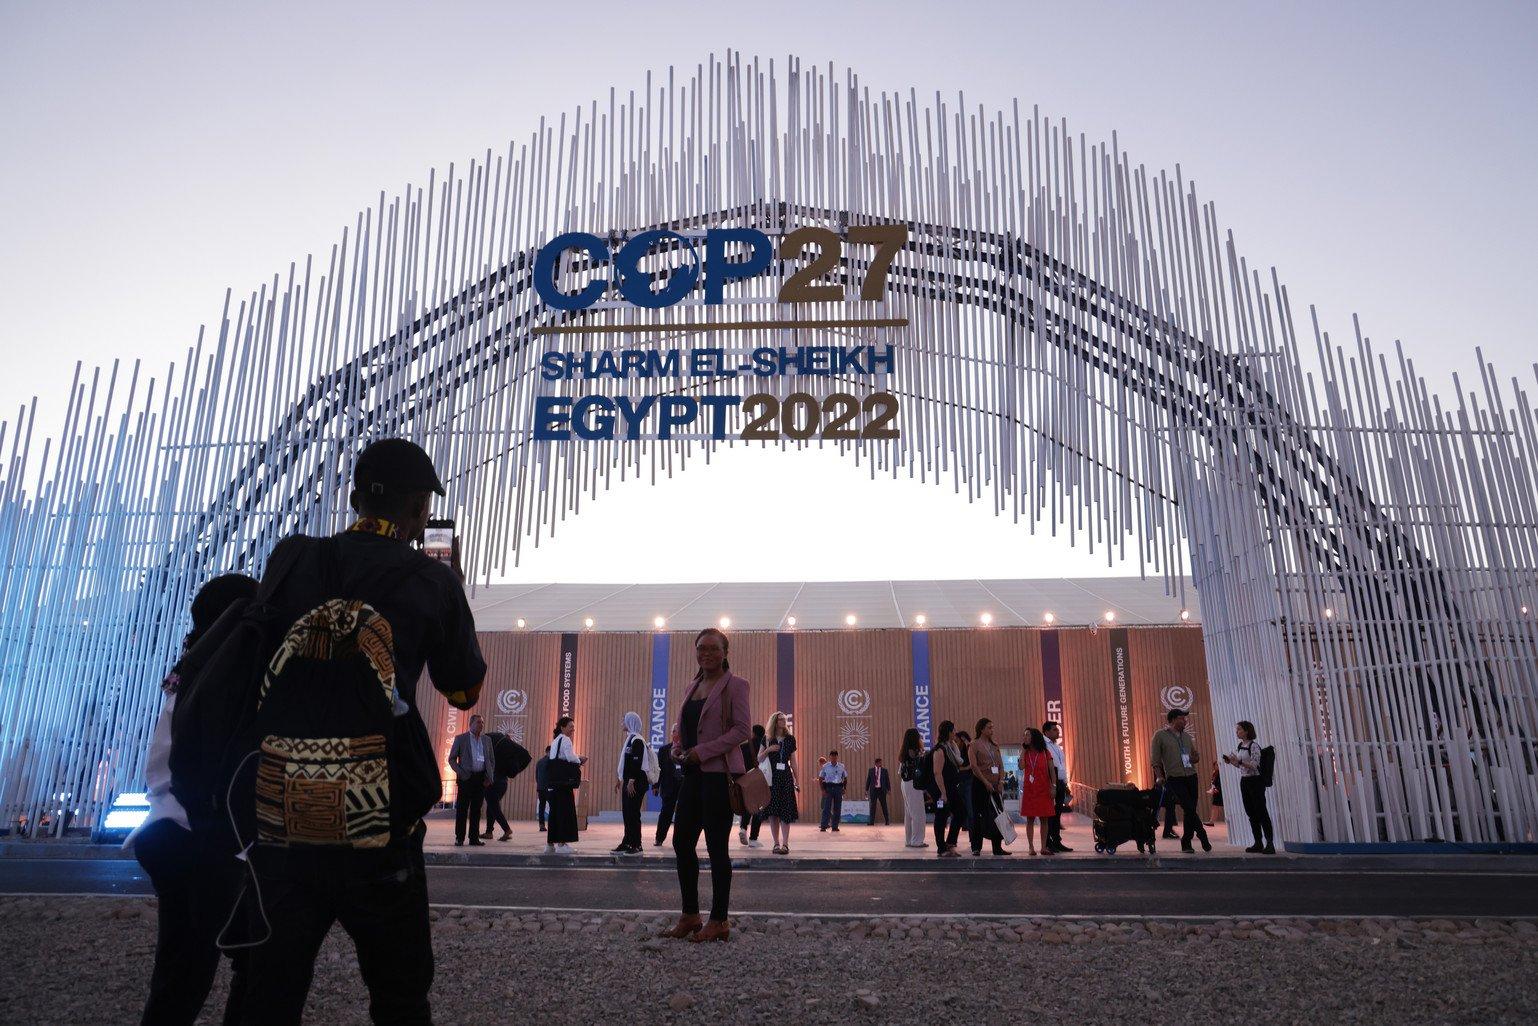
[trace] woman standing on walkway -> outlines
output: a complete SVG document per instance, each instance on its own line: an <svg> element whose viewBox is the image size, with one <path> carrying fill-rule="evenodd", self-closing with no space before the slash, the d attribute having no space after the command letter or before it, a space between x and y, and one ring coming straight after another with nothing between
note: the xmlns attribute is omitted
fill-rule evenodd
<svg viewBox="0 0 1538 1026"><path fill-rule="evenodd" d="M904 806L905 846L909 848L920 848L929 847L925 837L925 796L918 783L922 776L922 764L925 757L921 735L916 728L908 728L904 735L900 752L900 779Z"/></svg>
<svg viewBox="0 0 1538 1026"><path fill-rule="evenodd" d="M962 760L954 736L954 723L946 719L939 724L936 744L927 756L931 761L931 772L937 791L934 822L934 834L938 857L959 857L954 847L964 812L961 790L962 777L960 770ZM952 833L947 841L947 826L953 824Z"/></svg>
<svg viewBox="0 0 1538 1026"><path fill-rule="evenodd" d="M729 793L730 777L746 772L741 745L752 736L748 681L730 672L728 639L724 633L712 627L698 633L695 644L698 670L686 694L680 717L680 742L673 755L683 762L684 774L675 815L674 847L683 911L676 925L662 936L699 942L729 939L728 915L731 879L730 835L734 817ZM712 899L708 924L700 922L698 891L699 861L696 846L703 831L711 865Z"/></svg>
<svg viewBox="0 0 1538 1026"><path fill-rule="evenodd" d="M789 842L790 827L798 818L797 791L792 760L796 749L796 739L789 731L787 714L776 710L766 725L766 744L764 753L770 764L771 798L763 813L769 824L775 854L789 854Z"/></svg>
<svg viewBox="0 0 1538 1026"><path fill-rule="evenodd" d="M957 851L960 832L964 829L970 834L972 829L973 783L969 751L972 738L963 730L956 730L949 749L956 762L958 778L959 805L952 811L946 843L948 849Z"/></svg>
<svg viewBox="0 0 1538 1026"><path fill-rule="evenodd" d="M1002 838L994 819L1002 809L1003 770L1001 753L994 741L994 726L991 720L983 717L976 725L977 737L970 743L968 751L972 775L972 809L970 835L972 856L980 856L984 839L991 842L993 855L999 857L1012 854L1002 846Z"/></svg>
<svg viewBox="0 0 1538 1026"><path fill-rule="evenodd" d="M613 851L624 856L637 856L641 854L641 811L650 783L646 773L647 747L645 740L640 736L643 721L634 711L624 714L622 725L625 735L618 755L616 790L620 796L624 826L624 832L621 842Z"/></svg>
<svg viewBox="0 0 1538 1026"><path fill-rule="evenodd" d="M1254 843L1245 850L1251 853L1275 854L1273 825L1266 801L1265 783L1260 774L1261 752L1255 727L1250 721L1240 721L1235 725L1239 743L1235 752L1223 756L1224 761L1238 768L1241 774L1240 785L1243 807L1250 824Z"/></svg>
<svg viewBox="0 0 1538 1026"><path fill-rule="evenodd" d="M553 733L553 741L548 750L547 785L549 792L549 815L547 827L546 854L573 854L570 844L578 840L578 824L576 808L576 792L581 782L581 769L587 758L576 754L573 741L574 721L571 716L563 716L558 720Z"/></svg>
<svg viewBox="0 0 1538 1026"><path fill-rule="evenodd" d="M1027 728L1022 744L1022 753L1020 759L1020 815L1025 818L1026 832L1030 855L1036 855L1036 827L1039 821L1041 828L1041 855L1055 855L1047 840L1047 825L1056 811L1055 798L1057 786L1056 769L1043 734L1035 728Z"/></svg>

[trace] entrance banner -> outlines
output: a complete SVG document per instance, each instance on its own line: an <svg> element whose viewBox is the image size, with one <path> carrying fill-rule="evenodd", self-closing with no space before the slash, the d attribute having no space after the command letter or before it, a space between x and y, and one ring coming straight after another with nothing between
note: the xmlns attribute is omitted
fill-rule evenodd
<svg viewBox="0 0 1538 1026"><path fill-rule="evenodd" d="M1112 682L1117 709L1116 724L1121 769L1124 780L1134 780L1134 765L1130 694L1131 665L1128 632L1122 628L1116 628L1109 631Z"/></svg>
<svg viewBox="0 0 1538 1026"><path fill-rule="evenodd" d="M932 744L932 717L931 674L929 640L927 631L915 631L911 633L912 645L912 666L914 722L926 751Z"/></svg>
<svg viewBox="0 0 1538 1026"><path fill-rule="evenodd" d="M1055 629L1043 630L1041 641L1041 658L1045 713L1044 719L1057 722L1066 729L1064 721L1063 687L1061 669L1059 632Z"/></svg>
<svg viewBox="0 0 1538 1026"><path fill-rule="evenodd" d="M577 684L577 651L579 635L574 633L561 634L558 703L560 716L574 716L575 702L575 692Z"/></svg>
<svg viewBox="0 0 1538 1026"><path fill-rule="evenodd" d="M671 733L668 715L670 695L669 690L670 634L658 631L652 638L651 671L648 742L654 751L670 740ZM660 810L661 802L659 795L648 791L646 806L648 810Z"/></svg>
<svg viewBox="0 0 1538 1026"><path fill-rule="evenodd" d="M787 728L794 734L795 664L795 635L790 632L779 632L776 637L776 701L777 711L783 711L787 717Z"/></svg>

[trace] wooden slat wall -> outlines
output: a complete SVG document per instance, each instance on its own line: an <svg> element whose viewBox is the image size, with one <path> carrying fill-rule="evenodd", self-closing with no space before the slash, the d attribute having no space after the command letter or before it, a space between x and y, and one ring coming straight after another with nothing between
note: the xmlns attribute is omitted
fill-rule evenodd
<svg viewBox="0 0 1538 1026"><path fill-rule="evenodd" d="M894 775L893 816L902 815L895 763L902 734L912 722L912 634L897 629L799 633L795 641L795 720L804 820L815 821L821 806L815 778L818 756L837 746L850 771L849 798L864 798L864 775L878 754ZM970 732L981 715L994 719L1000 742L1017 745L1025 727L1044 720L1040 628L930 631L933 722L949 719ZM619 808L611 784L623 713L635 710L649 723L652 633L583 633L578 645L577 750L591 757L581 811L592 813ZM1147 785L1150 737L1163 723L1162 689L1171 684L1185 684L1192 692L1193 725L1204 763L1230 748L1231 724L1214 731L1199 627L1129 628L1135 779ZM1058 629L1064 697L1064 728L1071 779L1094 788L1119 778L1108 631L1083 628ZM560 635L485 632L479 636L490 674L478 708L492 729L518 724L525 730L525 745L537 758L548 741L556 717ZM749 680L753 721L763 724L777 708L777 646L774 632L730 632L732 670ZM853 751L839 741L839 693L853 689L869 693L869 747ZM424 679L418 690L419 703L441 762L468 717L460 714L451 733L451 710ZM675 722L694 669L694 631L670 633L670 725ZM531 818L534 813L533 773L514 780L504 807L510 817ZM513 718L497 712L497 695L512 688L528 695L526 710ZM453 798L453 776L446 771L445 799Z"/></svg>
<svg viewBox="0 0 1538 1026"><path fill-rule="evenodd" d="M1064 745L1070 781L1093 788L1124 779L1119 753L1116 728L1117 705L1113 685L1108 636L1104 632L1085 629L1064 629L1059 631L1064 700ZM1143 751L1146 756L1147 742L1145 738ZM1134 724L1135 743L1138 727Z"/></svg>
<svg viewBox="0 0 1538 1026"><path fill-rule="evenodd" d="M821 812L821 790L817 783L818 758L837 748L850 774L845 798L864 799L866 773L880 755L894 782L889 804L893 817L902 817L901 800L895 766L904 730L913 725L910 633L898 630L873 631L815 632L797 636L795 656L797 714L795 728L800 754L798 776L802 788L801 807L803 822L816 822ZM838 704L841 692L862 691L869 696L869 709L857 717L847 717ZM863 727L868 733L868 743L860 749L840 741L840 725Z"/></svg>

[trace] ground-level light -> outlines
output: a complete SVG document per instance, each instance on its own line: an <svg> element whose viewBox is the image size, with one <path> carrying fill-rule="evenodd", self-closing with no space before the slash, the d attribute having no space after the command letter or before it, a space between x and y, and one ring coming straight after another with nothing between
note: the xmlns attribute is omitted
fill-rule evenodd
<svg viewBox="0 0 1538 1026"><path fill-rule="evenodd" d="M96 833L95 839L98 843L106 841L121 841L133 830L142 824L150 810L148 795L143 792L126 792L119 795L114 800Z"/></svg>

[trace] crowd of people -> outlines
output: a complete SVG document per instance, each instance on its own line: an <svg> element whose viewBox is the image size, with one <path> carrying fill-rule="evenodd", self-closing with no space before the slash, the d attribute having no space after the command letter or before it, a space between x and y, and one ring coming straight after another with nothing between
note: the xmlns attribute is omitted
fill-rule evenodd
<svg viewBox="0 0 1538 1026"><path fill-rule="evenodd" d="M432 496L444 490L425 451L395 438L367 446L356 462L350 502L358 518L328 539L291 536L274 547L261 582L235 573L211 579L195 596L181 656L162 684L166 696L146 761L150 813L128 841L160 896L155 956L143 1023L193 1023L207 998L222 952L234 968L224 1023L298 1024L321 943L337 922L353 939L374 1022L427 1023L434 970L423 849L426 815L442 796L442 784L415 698L422 674L458 710L476 707L486 672L457 562L432 559L418 549ZM642 810L649 794L660 799L653 847L672 841L679 890L680 918L661 936L698 943L729 939L733 824L740 843L754 848L767 821L775 855L788 855L800 804L796 739L783 710L754 725L747 680L732 672L727 634L709 627L695 637L696 665L668 743L653 749L635 712L625 715L613 773L624 825L617 855L642 854ZM1011 789L1019 809L1006 808L1004 762L993 721L983 717L970 735L945 720L927 749L916 729L906 730L897 754L906 846L922 849L930 809L937 857L956 858L963 829L972 855L1005 856L1017 812L1030 854L1065 853L1060 820L1069 800L1059 724L1026 729ZM510 778L530 762L530 754L473 715L448 755L456 781L454 844L477 846L513 833L501 806ZM538 824L551 854L569 854L578 838L577 796L589 758L576 752L574 719L562 715L534 766ZM1183 847L1211 846L1196 814L1197 753L1182 710L1173 710L1151 748L1155 782L1184 814ZM1275 851L1265 796L1270 764L1252 723L1240 722L1237 749L1222 759L1237 768L1258 853ZM839 832L850 771L836 749L819 758L820 830ZM879 757L865 776L871 821L890 823L891 774ZM710 902L702 916L700 840L709 854Z"/></svg>

